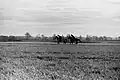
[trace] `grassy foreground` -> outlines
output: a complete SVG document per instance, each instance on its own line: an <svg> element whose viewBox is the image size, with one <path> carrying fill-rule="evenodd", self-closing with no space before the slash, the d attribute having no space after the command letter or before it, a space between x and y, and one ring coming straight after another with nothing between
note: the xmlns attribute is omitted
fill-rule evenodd
<svg viewBox="0 0 120 80"><path fill-rule="evenodd" d="M67 45L63 44L58 45L56 44L49 44L31 43L1 43L0 46L0 80L120 80L120 45L96 45L78 44L79 45L72 44L74 45L66 44Z"/></svg>

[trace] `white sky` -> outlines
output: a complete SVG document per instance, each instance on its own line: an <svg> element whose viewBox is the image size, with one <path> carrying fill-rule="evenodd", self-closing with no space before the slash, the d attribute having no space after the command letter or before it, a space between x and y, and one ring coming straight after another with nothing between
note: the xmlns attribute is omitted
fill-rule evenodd
<svg viewBox="0 0 120 80"><path fill-rule="evenodd" d="M108 36L119 36L120 34L120 9L120 0L0 0L0 33L3 34L7 35L11 34L16 35L24 35L26 31L27 32L31 33L31 35L43 34L47 35L51 35L55 33L57 34L61 34L65 35L69 33L71 33L77 35L87 35L87 34L91 35L95 35L99 36L103 35Z"/></svg>

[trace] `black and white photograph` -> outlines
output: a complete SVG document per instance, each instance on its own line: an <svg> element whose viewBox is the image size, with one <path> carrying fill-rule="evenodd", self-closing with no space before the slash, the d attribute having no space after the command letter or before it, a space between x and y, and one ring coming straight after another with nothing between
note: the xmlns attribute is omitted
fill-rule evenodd
<svg viewBox="0 0 120 80"><path fill-rule="evenodd" d="M0 80L120 80L120 0L0 0Z"/></svg>

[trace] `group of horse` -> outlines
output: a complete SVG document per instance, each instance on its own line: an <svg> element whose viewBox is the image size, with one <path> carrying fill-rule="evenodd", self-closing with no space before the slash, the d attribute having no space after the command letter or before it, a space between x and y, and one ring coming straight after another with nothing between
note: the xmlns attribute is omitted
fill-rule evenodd
<svg viewBox="0 0 120 80"><path fill-rule="evenodd" d="M73 44L73 43L77 44L82 42L78 37L77 39L74 35L70 34L72 35L67 35L66 37L58 35L53 37L53 39L58 43L56 44L64 43L64 44L68 43Z"/></svg>

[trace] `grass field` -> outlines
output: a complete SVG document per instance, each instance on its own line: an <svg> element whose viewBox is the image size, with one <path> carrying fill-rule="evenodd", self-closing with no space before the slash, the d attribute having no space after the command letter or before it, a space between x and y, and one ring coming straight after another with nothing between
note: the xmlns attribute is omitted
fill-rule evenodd
<svg viewBox="0 0 120 80"><path fill-rule="evenodd" d="M10 42L2 43L1 41L0 46L0 80L120 80L120 44L99 43L90 43L72 44L74 45L68 44L58 44L60 45L53 43L46 43L32 42L34 43L26 42L22 42L14 43Z"/></svg>

